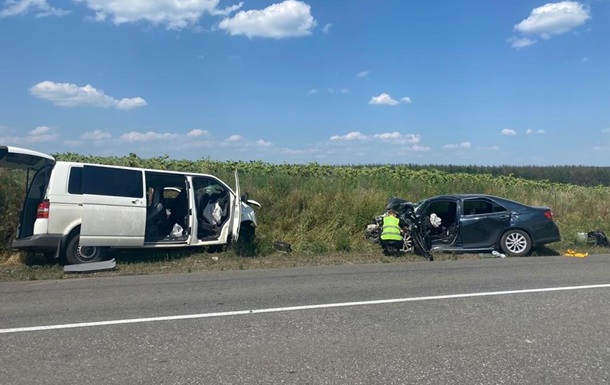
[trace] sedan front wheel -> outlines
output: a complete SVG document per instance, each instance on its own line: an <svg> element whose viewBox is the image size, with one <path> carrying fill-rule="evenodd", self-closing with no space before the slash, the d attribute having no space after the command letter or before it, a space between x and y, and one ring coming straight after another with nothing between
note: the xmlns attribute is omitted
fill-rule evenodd
<svg viewBox="0 0 610 385"><path fill-rule="evenodd" d="M509 230L502 236L501 240L500 245L502 249L507 255L520 257L526 255L530 252L532 245L531 239L529 235L525 232L521 230Z"/></svg>

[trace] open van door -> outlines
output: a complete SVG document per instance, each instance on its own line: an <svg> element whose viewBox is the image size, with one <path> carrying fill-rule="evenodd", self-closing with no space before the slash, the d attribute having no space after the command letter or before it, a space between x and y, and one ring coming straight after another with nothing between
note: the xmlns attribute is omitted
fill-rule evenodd
<svg viewBox="0 0 610 385"><path fill-rule="evenodd" d="M146 220L146 207L144 170L92 165L84 165L83 170L83 210L80 239L80 246L135 247L141 247L144 243Z"/></svg>
<svg viewBox="0 0 610 385"><path fill-rule="evenodd" d="M52 156L42 153L17 147L7 146L0 146L0 167L15 169L17 168L22 169L32 169L37 171L48 165L52 165L55 164L55 160Z"/></svg>
<svg viewBox="0 0 610 385"><path fill-rule="evenodd" d="M20 169L25 170L26 175L25 188L25 198L22 205L15 239L25 238L33 235L38 207L45 197L46 188L47 188L52 168L56 161L52 156L42 153L22 148L7 146L0 146L0 167L11 169ZM34 173L33 178L30 174L30 170Z"/></svg>
<svg viewBox="0 0 610 385"><path fill-rule="evenodd" d="M242 210L240 188L239 183L239 179L237 170L235 170L235 195L233 203L232 212L232 241L236 241L238 240L241 221Z"/></svg>

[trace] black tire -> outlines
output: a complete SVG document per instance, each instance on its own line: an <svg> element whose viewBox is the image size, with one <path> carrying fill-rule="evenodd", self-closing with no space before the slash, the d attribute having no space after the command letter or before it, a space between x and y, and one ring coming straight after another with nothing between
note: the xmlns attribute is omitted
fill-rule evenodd
<svg viewBox="0 0 610 385"><path fill-rule="evenodd" d="M433 255L431 254L429 245L421 234L420 232L412 232L412 236L415 254L421 255L422 256L430 261L433 261ZM414 230L417 231L419 230Z"/></svg>
<svg viewBox="0 0 610 385"><path fill-rule="evenodd" d="M528 255L531 250L532 246L532 242L530 236L525 232L521 230L513 229L515 230L510 230L503 234L500 242L500 246L507 255L519 257Z"/></svg>
<svg viewBox="0 0 610 385"><path fill-rule="evenodd" d="M252 224L243 223L240 227L239 235L237 241L235 241L233 246L235 251L237 255L242 256L253 256L256 254L255 233L255 228Z"/></svg>
<svg viewBox="0 0 610 385"><path fill-rule="evenodd" d="M66 260L68 264L79 264L96 262L103 261L105 258L107 253L107 249L94 246L80 246L79 243L80 238L79 234L75 234L68 242L65 251Z"/></svg>

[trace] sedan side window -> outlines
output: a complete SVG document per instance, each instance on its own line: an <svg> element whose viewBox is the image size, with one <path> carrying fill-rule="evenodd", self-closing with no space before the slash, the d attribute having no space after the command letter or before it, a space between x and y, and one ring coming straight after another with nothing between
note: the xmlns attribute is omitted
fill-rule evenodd
<svg viewBox="0 0 610 385"><path fill-rule="evenodd" d="M468 199L463 202L463 215L473 215L488 214L494 212L494 205L489 201L481 199Z"/></svg>

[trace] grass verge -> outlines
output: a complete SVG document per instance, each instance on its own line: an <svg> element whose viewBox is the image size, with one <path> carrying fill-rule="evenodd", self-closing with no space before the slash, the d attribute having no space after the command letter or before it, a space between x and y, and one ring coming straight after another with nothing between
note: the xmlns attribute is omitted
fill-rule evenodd
<svg viewBox="0 0 610 385"><path fill-rule="evenodd" d="M74 279L74 278L181 273L278 268L286 268L306 266L320 266L354 264L394 263L396 262L407 263L418 262L429 263L422 257L412 254L406 254L396 257L385 257L379 248L372 245L369 249L357 252L309 253L282 253L278 252L258 257L241 257L230 251L213 253L205 252L192 252L181 250L172 252L143 250L114 252L112 256L118 261L114 270L85 273L64 273L62 265L50 264L42 257L30 257L26 261L24 255L16 254L0 257L0 270L0 281L45 280ZM474 260L487 258L491 255L474 254L434 253L435 261ZM559 255L564 254L552 248L542 248L532 253L532 257ZM580 252L587 252L591 255L610 252L610 248L584 247L574 248Z"/></svg>

